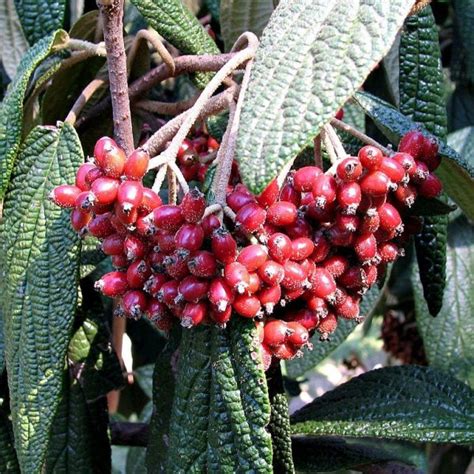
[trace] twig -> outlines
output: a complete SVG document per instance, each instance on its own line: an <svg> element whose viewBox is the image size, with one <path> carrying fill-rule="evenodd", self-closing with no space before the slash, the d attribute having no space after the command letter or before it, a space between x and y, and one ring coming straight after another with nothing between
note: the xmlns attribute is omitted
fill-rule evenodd
<svg viewBox="0 0 474 474"><path fill-rule="evenodd" d="M375 147L381 150L385 155L390 156L393 152L393 151L385 147L379 143L375 140L344 122L337 119L333 118L330 123L335 127L348 133L352 135L367 144Z"/></svg>
<svg viewBox="0 0 474 474"><path fill-rule="evenodd" d="M168 141L172 139L177 132L184 121L188 112L184 112L168 122L150 137L148 141L144 144L142 148L149 153L150 156L154 156L162 150ZM217 114L228 108L233 99L236 89L230 88L225 91L217 95L209 100L204 108L199 115L198 120L202 120L209 116ZM165 161L159 157L154 157L150 162L149 169L157 168Z"/></svg>
<svg viewBox="0 0 474 474"><path fill-rule="evenodd" d="M340 140L332 126L328 124L324 126L324 129L335 150L338 159L342 159L347 157L347 154Z"/></svg>
<svg viewBox="0 0 474 474"><path fill-rule="evenodd" d="M321 138L324 145L329 156L329 158L332 164L336 163L338 160L338 158L334 149L333 145L326 132L324 128L321 131Z"/></svg>
<svg viewBox="0 0 474 474"><path fill-rule="evenodd" d="M93 55L102 56L106 57L106 50L104 42L101 42L97 44L87 41L71 38L70 38L67 43L66 47L71 50L80 51L86 51Z"/></svg>
<svg viewBox="0 0 474 474"><path fill-rule="evenodd" d="M118 144L123 148L128 156L134 149L132 129L130 105L128 92L126 56L123 35L123 0L97 0L97 4L99 8L102 20L104 33L104 39L107 52L107 59L114 125L114 134Z"/></svg>
<svg viewBox="0 0 474 474"><path fill-rule="evenodd" d="M170 161L168 164L169 168L172 170L176 177L179 183L182 190L185 194L189 192L189 186L181 171L174 161Z"/></svg>
<svg viewBox="0 0 474 474"><path fill-rule="evenodd" d="M155 178L152 188L153 191L158 194L165 179L168 167L167 165L162 165L158 170L156 175Z"/></svg>
<svg viewBox="0 0 474 474"><path fill-rule="evenodd" d="M191 55L182 56L174 59L176 68L174 76L200 71L205 72L212 72L217 71L237 53L227 53L229 54L211 55L201 55L197 56ZM132 83L129 89L129 95L132 100L163 81L171 77L168 66L164 64L161 64L144 75ZM79 128L108 109L111 103L110 98L106 98L93 107L88 114L80 118L75 126Z"/></svg>
<svg viewBox="0 0 474 474"><path fill-rule="evenodd" d="M215 160L215 159L217 155L217 151L214 151L204 156L199 156L199 162L202 164L206 164L214 160ZM214 161L216 162L218 161Z"/></svg>
<svg viewBox="0 0 474 474"><path fill-rule="evenodd" d="M321 138L319 134L318 136L314 138L314 157L315 165L321 169L323 169L323 165L321 149Z"/></svg>
<svg viewBox="0 0 474 474"><path fill-rule="evenodd" d="M206 208L203 215L201 219L201 221L210 215L222 210L222 206L219 204L212 204Z"/></svg>
<svg viewBox="0 0 474 474"><path fill-rule="evenodd" d="M177 187L176 176L171 167L167 166L167 170L166 175L167 173L168 193L168 203L171 204L176 204L177 200Z"/></svg>
<svg viewBox="0 0 474 474"><path fill-rule="evenodd" d="M152 46L160 56L164 64L166 64L169 69L170 75L174 76L176 67L173 58L162 42L157 32L151 29L149 30L143 29L138 31L134 39L134 41L130 50L127 63L128 69L129 74L139 45L141 40L147 40Z"/></svg>
<svg viewBox="0 0 474 474"><path fill-rule="evenodd" d="M197 95L188 99L172 103L148 100L142 100L137 102L132 106L140 108L153 113L164 115L177 115L187 110L194 105L200 95Z"/></svg>
<svg viewBox="0 0 474 474"><path fill-rule="evenodd" d="M103 79L94 79L86 86L74 104L64 121L73 125L76 121L77 117L87 102L101 86L106 85L107 81Z"/></svg>

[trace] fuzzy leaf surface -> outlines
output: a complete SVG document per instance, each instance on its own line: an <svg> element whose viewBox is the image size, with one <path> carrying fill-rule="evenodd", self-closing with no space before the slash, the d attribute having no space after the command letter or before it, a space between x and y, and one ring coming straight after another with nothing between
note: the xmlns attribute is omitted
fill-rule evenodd
<svg viewBox="0 0 474 474"><path fill-rule="evenodd" d="M38 64L44 59L57 47L66 41L67 36L66 32L60 31L50 35L42 39L25 54L18 67L16 75L9 87L6 95L0 106L0 200L4 197L8 185L20 144L22 131L23 109L23 103L26 91L30 78Z"/></svg>
<svg viewBox="0 0 474 474"><path fill-rule="evenodd" d="M470 443L474 440L474 392L467 386L447 374L431 368L414 366L400 366L372 370L352 379L313 401L294 414L291 418L293 434L330 435L358 437L378 437L420 442L437 442Z"/></svg>
<svg viewBox="0 0 474 474"><path fill-rule="evenodd" d="M389 2L340 0L285 0L280 2L263 34L257 53L243 107L236 152L243 180L252 192L259 193L278 173L286 163L295 157L320 130L362 83L368 74L389 49L413 2L398 0Z"/></svg>
<svg viewBox="0 0 474 474"><path fill-rule="evenodd" d="M461 155L445 143L441 141L439 152L443 159L441 165L436 172L442 181L446 192L462 209L469 218L474 218L474 157L467 155ZM353 97L359 105L374 122L387 139L396 145L404 134L410 130L417 127L417 124L386 102L370 94L363 92L359 92ZM428 137L432 135L422 126L418 125Z"/></svg>
<svg viewBox="0 0 474 474"><path fill-rule="evenodd" d="M61 128L37 126L28 136L20 151L18 164L8 193L5 198L3 219L0 231L2 273L0 283L5 324L7 369L17 453L22 471L33 473L39 472L47 450L50 430L61 395L65 356L76 305L79 262L79 239L69 224L69 213L48 201L48 194L54 186L74 181L75 171L83 160L81 144L75 130L66 123Z"/></svg>
<svg viewBox="0 0 474 474"><path fill-rule="evenodd" d="M274 9L273 0L222 0L220 7L221 30L224 38L225 50L229 51L239 36L246 31L250 31L260 37Z"/></svg>

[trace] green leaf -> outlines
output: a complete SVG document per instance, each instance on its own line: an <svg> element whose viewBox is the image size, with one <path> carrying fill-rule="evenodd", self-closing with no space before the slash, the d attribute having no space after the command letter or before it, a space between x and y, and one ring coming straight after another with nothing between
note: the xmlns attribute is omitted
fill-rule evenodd
<svg viewBox="0 0 474 474"><path fill-rule="evenodd" d="M452 131L458 130L462 128L474 125L474 95L472 90L472 86L461 85L457 85L456 88L450 96L447 108L448 110L448 129Z"/></svg>
<svg viewBox="0 0 474 474"><path fill-rule="evenodd" d="M472 156L459 155L455 150L441 141L439 152L443 159L437 173L442 181L446 192L463 210L469 218L474 218L474 188L473 184L474 174L474 160ZM386 102L365 92L359 92L353 97L359 105L374 122L383 134L393 143L397 145L401 137L410 130L417 127L417 124ZM418 125L428 137L432 135L422 126Z"/></svg>
<svg viewBox="0 0 474 474"><path fill-rule="evenodd" d="M291 418L293 433L299 434L389 438L421 442L450 442L464 444L472 443L474 439L474 395L470 388L446 374L427 367L407 366L400 366L373 370L355 378L318 398L295 413Z"/></svg>
<svg viewBox="0 0 474 474"><path fill-rule="evenodd" d="M453 0L453 5L455 13L455 30L454 41L452 49L452 69L451 74L454 80L465 82L474 81L474 37L473 33L474 23L474 3L470 0Z"/></svg>
<svg viewBox="0 0 474 474"><path fill-rule="evenodd" d="M266 430L270 416L270 410L267 387L259 353L259 343L254 323L243 318L234 317L226 330L216 327L201 327L184 331L181 346L176 390L170 426L168 468L169 472L186 471L234 472L238 470L265 472L271 471L272 455L270 435Z"/></svg>
<svg viewBox="0 0 474 474"><path fill-rule="evenodd" d="M0 4L0 57L3 67L10 78L14 77L18 66L23 56L28 49L29 45L25 37L21 28L21 24L17 14L13 0L3 0Z"/></svg>
<svg viewBox="0 0 474 474"><path fill-rule="evenodd" d="M256 195L274 178L286 163L296 156L355 91L388 50L414 1L377 2L372 0L351 1L300 0L280 2L263 34L256 56L249 86L243 107L236 152L243 180Z"/></svg>
<svg viewBox="0 0 474 474"><path fill-rule="evenodd" d="M0 231L2 273L0 284L2 296L2 311L5 317L6 358L17 453L22 470L31 473L39 472L48 446L48 434L61 397L64 360L77 300L79 240L69 223L69 213L50 203L47 197L52 188L57 185L74 181L75 171L83 160L82 149L76 132L70 125L65 124L59 129L52 127L36 127L27 138L20 151L18 164L8 193L5 198L3 219Z"/></svg>
<svg viewBox="0 0 474 474"><path fill-rule="evenodd" d="M239 36L246 31L250 31L260 37L274 9L273 0L221 0L220 13L220 23L226 51L230 50Z"/></svg>
<svg viewBox="0 0 474 474"><path fill-rule="evenodd" d="M16 9L22 25L23 30L30 44L33 45L42 38L54 32L63 26L64 17L66 4L66 0L15 0Z"/></svg>
<svg viewBox="0 0 474 474"><path fill-rule="evenodd" d="M474 283L472 277L474 273L474 226L468 223L464 217L460 217L450 224L448 228L447 269L447 286L445 291L443 305L436 319L429 316L427 305L424 300L421 285L416 266L413 271L415 302L417 323L422 336L427 357L431 365L445 371L449 371L463 381L467 381L474 388L474 355L472 349L474 345L474 322L472 316L474 312Z"/></svg>
<svg viewBox="0 0 474 474"><path fill-rule="evenodd" d="M434 216L444 214L448 214L456 210L457 206L447 203L440 199L430 199L418 196L414 205L410 208L410 212L412 215L423 216Z"/></svg>
<svg viewBox="0 0 474 474"><path fill-rule="evenodd" d="M65 43L67 35L64 31L59 31L41 40L33 47L26 54L21 61L15 77L10 85L6 95L0 107L0 200L4 197L20 144L22 130L23 108L23 102L30 77L40 62L44 59L53 51Z"/></svg>
<svg viewBox="0 0 474 474"><path fill-rule="evenodd" d="M427 472L427 462L425 453L420 448L409 443L384 440L380 439L360 438L319 437L293 436L293 453L298 473L311 473L325 471L334 471L342 469L354 469L360 472L362 466L392 462L402 463L406 466L412 466L419 469L418 471L406 470L395 471L406 473L412 472L416 473ZM376 472L395 472L386 470Z"/></svg>
<svg viewBox="0 0 474 474"><path fill-rule="evenodd" d="M180 0L132 0L134 4L150 26L183 53L188 54L218 54L219 50L215 43L196 18L186 7ZM199 87L204 87L212 76L208 73L200 73L196 75Z"/></svg>
<svg viewBox="0 0 474 474"><path fill-rule="evenodd" d="M206 6L210 13L213 19L218 22L220 21L220 0L204 0L204 5Z"/></svg>
<svg viewBox="0 0 474 474"><path fill-rule="evenodd" d="M14 440L11 419L10 421L8 403L5 396L8 389L6 381L6 374L1 367L0 372L0 472L8 474L13 474L20 473L18 462L14 447Z"/></svg>
<svg viewBox="0 0 474 474"><path fill-rule="evenodd" d="M407 20L401 36L399 55L400 72L399 77L400 103L400 111L416 122L423 124L426 129L433 134L445 140L447 133L447 120L444 93L444 82L439 44L438 31L431 7L427 7L415 15L410 16ZM441 309L446 279L446 247L448 218L444 215L425 218L421 232L415 236L416 253L425 296L431 315L436 316Z"/></svg>
<svg viewBox="0 0 474 474"><path fill-rule="evenodd" d="M291 430L289 418L289 409L287 396L284 389L280 365L278 365L274 370L270 369L267 375L271 408L271 413L270 422L268 429L272 437L273 455L273 468L274 472L284 472L290 474L295 472L292 450L291 439Z"/></svg>
<svg viewBox="0 0 474 474"><path fill-rule="evenodd" d="M303 350L303 356L286 362L285 365L287 375L291 378L295 379L303 375L317 365L342 344L358 325L353 321L347 320L340 318L335 332L330 336L329 340L324 341L320 341L320 335L316 332L313 336L310 341L313 347L310 351L306 346ZM371 315L380 301L383 293L377 286L373 286L363 297L360 306L360 313L366 317Z"/></svg>

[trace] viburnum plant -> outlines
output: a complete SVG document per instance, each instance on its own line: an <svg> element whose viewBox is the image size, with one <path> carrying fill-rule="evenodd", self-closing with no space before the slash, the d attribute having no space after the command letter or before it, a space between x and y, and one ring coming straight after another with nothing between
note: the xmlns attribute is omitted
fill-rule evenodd
<svg viewBox="0 0 474 474"><path fill-rule="evenodd" d="M456 443L463 456L474 439L472 358L469 353L474 303L472 237L474 167L470 155L471 129L455 132L446 144L448 125L437 24L429 1L327 1L313 0L189 2L178 0L97 0L97 6L70 1L70 15L75 21L66 34L65 2L16 2L7 19L21 23L22 33L7 28L4 39L16 48L14 56L1 55L5 78L12 80L4 92L0 118L0 188L3 205L1 227L0 398L0 472L111 472L111 444L128 445L127 472L315 472L385 465L386 469L428 470L427 443ZM404 365L369 371L321 396L289 416L286 389L338 347L362 321L367 329L376 315L385 313L384 344ZM440 26L453 15L434 3ZM469 77L469 60L462 57L458 67ZM456 89L451 100L451 129L455 121ZM466 78L452 74L462 94ZM139 412L139 422L128 420L131 412ZM130 337L132 352L122 349Z"/></svg>

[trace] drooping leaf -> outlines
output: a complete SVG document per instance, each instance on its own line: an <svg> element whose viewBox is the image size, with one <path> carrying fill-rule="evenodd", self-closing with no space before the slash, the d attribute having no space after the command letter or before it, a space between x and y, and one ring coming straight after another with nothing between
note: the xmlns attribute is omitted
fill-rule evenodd
<svg viewBox="0 0 474 474"><path fill-rule="evenodd" d="M469 218L474 218L474 189L473 185L474 175L474 160L472 156L460 155L452 148L441 141L439 152L443 159L441 165L436 172L441 179L446 192L463 210ZM414 122L389 104L376 97L364 92L359 92L354 96L355 100L373 121L390 142L397 144L404 134L417 126ZM426 135L431 135L422 126L418 125Z"/></svg>
<svg viewBox="0 0 474 474"><path fill-rule="evenodd" d="M189 9L179 0L133 0L133 3L143 16L149 25L153 28L168 41L184 53L191 54L218 54L219 50L212 39ZM211 77L208 73L200 73L195 75L199 85L204 87Z"/></svg>
<svg viewBox="0 0 474 474"><path fill-rule="evenodd" d="M23 56L28 49L29 45L23 33L19 19L15 7L14 0L3 0L0 4L0 57L3 67L10 78L14 77L18 66Z"/></svg>
<svg viewBox="0 0 474 474"><path fill-rule="evenodd" d="M447 119L444 95L444 84L438 35L438 31L431 7L427 7L407 19L400 39L399 60L400 73L399 75L400 111L414 121L423 124L428 131L445 141L447 133ZM446 279L446 248L448 219L446 215L425 217L421 231L415 237L416 254L425 298L432 316L436 316L441 309Z"/></svg>
<svg viewBox="0 0 474 474"><path fill-rule="evenodd" d="M448 112L448 131L455 131L468 126L474 126L474 95L471 86L461 85L457 85L456 88L451 95L447 106Z"/></svg>
<svg viewBox="0 0 474 474"><path fill-rule="evenodd" d="M270 416L267 386L259 354L258 339L253 322L235 316L227 329L203 327L183 331L175 397L170 426L168 456L168 470L174 472L182 470L207 470L213 472L244 470L249 471L266 472L271 470L272 456L270 436L266 429Z"/></svg>
<svg viewBox="0 0 474 474"><path fill-rule="evenodd" d="M37 0L15 0L16 9L21 22L22 27L28 41L32 45L44 37L63 27L66 4L66 0L43 0L40 2Z"/></svg>
<svg viewBox="0 0 474 474"><path fill-rule="evenodd" d="M298 411L291 418L293 434L350 436L355 437L377 437L422 442L435 442L472 443L474 436L474 395L471 389L447 374L428 367L408 366L400 366L373 370L355 378L318 398Z"/></svg>
<svg viewBox="0 0 474 474"><path fill-rule="evenodd" d="M66 43L67 35L64 31L59 31L41 40L27 52L20 63L15 77L10 85L6 95L0 107L0 200L4 197L20 144L22 130L23 108L23 102L28 82L37 65L53 51Z"/></svg>
<svg viewBox="0 0 474 474"><path fill-rule="evenodd" d="M61 395L65 355L77 300L77 283L79 258L79 242L76 234L70 226L68 213L48 201L48 194L54 186L74 181L75 171L83 160L82 150L76 131L66 123L61 128L47 127L36 127L27 138L20 151L18 164L10 187L5 199L3 220L0 230L2 273L0 283L2 298L2 311L5 317L6 359L17 453L22 471L34 473L39 472L48 446L49 433Z"/></svg>
<svg viewBox="0 0 474 474"><path fill-rule="evenodd" d="M452 373L463 381L467 381L474 388L474 355L472 349L474 345L474 324L472 316L474 312L474 285L472 277L474 270L474 227L466 221L465 217L460 217L450 224L448 230L447 265L447 284L442 308L436 319L431 318L428 312L427 304L424 300L421 286L416 266L413 274L417 323L422 336L427 357L431 365L438 368Z"/></svg>
<svg viewBox="0 0 474 474"><path fill-rule="evenodd" d="M364 466L373 465L379 466L384 463L391 462L401 463L404 467L397 471L389 471L407 474L420 474L427 471L427 461L425 453L418 447L410 443L366 438L345 438L320 436L316 437L304 436L293 436L293 450L296 466L299 473L308 473L354 469L358 471ZM381 470L375 472L390 472Z"/></svg>
<svg viewBox="0 0 474 474"><path fill-rule="evenodd" d="M454 80L466 83L474 80L474 37L473 33L474 21L474 3L470 0L453 0L452 4L454 8L455 17L454 40L452 50L452 66L451 75Z"/></svg>
<svg viewBox="0 0 474 474"><path fill-rule="evenodd" d="M299 0L293 1L286 0L280 2L263 34L256 56L243 108L236 152L243 180L253 192L258 193L271 181L288 161L296 156L362 83L371 70L388 50L414 1L377 2L372 0L352 1Z"/></svg>
<svg viewBox="0 0 474 474"><path fill-rule="evenodd" d="M260 37L274 9L273 0L221 0L220 13L220 23L226 51L229 51L239 36L246 31L250 31Z"/></svg>
<svg viewBox="0 0 474 474"><path fill-rule="evenodd" d="M288 401L283 384L281 369L279 365L274 370L270 369L267 373L267 382L268 382L271 411L270 423L268 429L272 437L273 457L273 468L274 472L284 472L290 474L295 472L292 449Z"/></svg>
<svg viewBox="0 0 474 474"><path fill-rule="evenodd" d="M313 347L310 351L306 346L303 350L303 357L293 359L285 363L287 375L291 378L295 379L303 375L322 361L341 344L348 338L357 325L354 321L347 320L340 318L335 332L325 341L320 341L320 334L316 332L313 336L310 341ZM360 314L366 317L371 315L380 301L383 292L375 285L363 297L360 306Z"/></svg>

